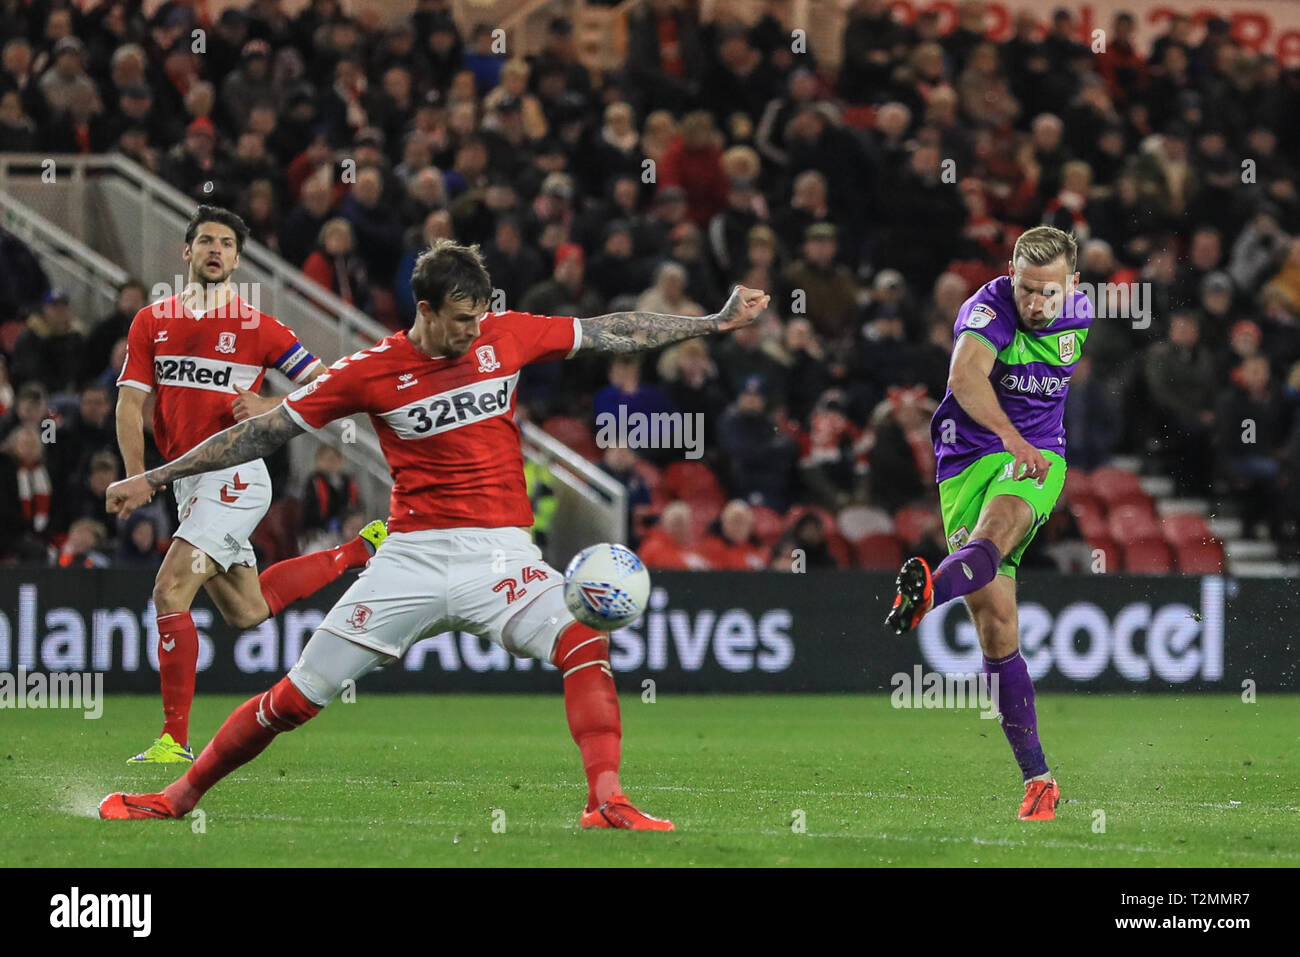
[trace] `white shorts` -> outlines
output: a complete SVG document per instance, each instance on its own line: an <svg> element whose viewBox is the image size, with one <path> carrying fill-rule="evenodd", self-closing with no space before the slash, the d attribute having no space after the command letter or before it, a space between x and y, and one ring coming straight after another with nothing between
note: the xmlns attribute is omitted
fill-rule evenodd
<svg viewBox="0 0 1300 957"><path fill-rule="evenodd" d="M267 513L272 495L270 476L264 463L261 459L234 467L181 478L174 483L179 523L175 535L203 551L226 571L233 564L256 566L256 559L249 538Z"/></svg>
<svg viewBox="0 0 1300 957"><path fill-rule="evenodd" d="M390 534L355 582L324 618L319 629L391 658L401 658L416 640L450 631L462 631L485 638L518 657L530 657L548 661L560 633L574 620L563 599L563 575L547 564L526 530L516 527L427 530Z"/></svg>

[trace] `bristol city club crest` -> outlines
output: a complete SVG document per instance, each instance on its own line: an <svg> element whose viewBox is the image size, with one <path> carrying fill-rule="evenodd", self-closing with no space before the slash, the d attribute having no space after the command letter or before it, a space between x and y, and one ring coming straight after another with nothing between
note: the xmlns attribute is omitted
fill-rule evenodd
<svg viewBox="0 0 1300 957"><path fill-rule="evenodd" d="M1062 333L1058 338L1058 352L1061 362L1065 363L1069 363L1075 360L1077 349L1077 334L1074 332Z"/></svg>
<svg viewBox="0 0 1300 957"><path fill-rule="evenodd" d="M491 372L500 368L501 364L497 359L495 355L494 347L490 345L485 345L477 348L475 353L479 363L478 372Z"/></svg>
<svg viewBox="0 0 1300 957"><path fill-rule="evenodd" d="M353 611L347 620L347 624L354 630L359 630L363 629L366 623L373 614L372 609L362 603L355 606Z"/></svg>
<svg viewBox="0 0 1300 957"><path fill-rule="evenodd" d="M235 342L236 338L236 334L232 332L221 332L215 351L225 354L233 354L236 350Z"/></svg>

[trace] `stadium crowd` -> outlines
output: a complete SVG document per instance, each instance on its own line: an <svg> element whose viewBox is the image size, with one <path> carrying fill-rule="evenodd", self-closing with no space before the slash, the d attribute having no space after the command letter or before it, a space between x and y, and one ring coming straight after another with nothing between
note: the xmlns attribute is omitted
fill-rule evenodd
<svg viewBox="0 0 1300 957"><path fill-rule="evenodd" d="M884 0L859 0L850 7L839 69L830 70L809 47L793 53L781 3L766 2L756 23L702 22L692 2L651 0L631 20L625 69L601 76L582 66L568 20L554 19L536 56L500 54L491 24L456 23L447 0L418 0L413 16L392 23L350 16L340 0L315 0L291 18L276 0L258 0L203 23L196 4L171 0L146 19L138 2L104 2L87 12L59 0L0 0L0 149L31 152L122 152L197 200L237 209L258 240L339 296L399 330L414 314L408 279L417 253L440 236L480 244L501 297L493 307L580 317L629 308L703 316L738 282L773 293L768 316L731 336L681 343L650 358L531 366L520 385L521 411L627 484L636 537L653 568L790 567L789 548L802 547L808 567L869 564L843 527L896 532L910 552L945 553L938 520L893 521L934 502L929 415L944 392L956 309L981 284L1002 273L1019 230L1045 221L1075 233L1083 282L1135 290L1140 316L1097 318L1071 385L1067 414L1071 471L1090 472L1120 453L1142 456L1146 472L1174 476L1178 493L1229 503L1252 531L1294 544L1300 504L1300 126L1300 73L1240 47L1217 18L1201 33L1179 15L1146 53L1134 47L1134 17L1116 16L1100 54L1082 43L1071 11L1056 10L1045 27L1023 12L1005 43L983 36L984 3L964 0L956 28L943 34L938 13L895 23ZM129 283L110 316L76 316L14 236L0 238L0 556L62 564L156 564L169 519L159 508L115 529L102 513L104 487L121 473L111 421L126 328L146 289ZM682 450L598 448L596 415L618 409L704 416L704 458L684 459ZM303 490L306 529L335 536L361 515L340 458L327 452ZM1053 548L1083 538L1065 502L1025 561L1067 564Z"/></svg>

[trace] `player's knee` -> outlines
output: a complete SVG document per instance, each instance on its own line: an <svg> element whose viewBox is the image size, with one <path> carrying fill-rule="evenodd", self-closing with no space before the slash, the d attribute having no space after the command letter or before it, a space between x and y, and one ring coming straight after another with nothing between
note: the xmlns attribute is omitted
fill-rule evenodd
<svg viewBox="0 0 1300 957"><path fill-rule="evenodd" d="M156 610L161 613L171 613L188 609L192 596L183 577L161 570L158 575L153 586L152 597Z"/></svg>
<svg viewBox="0 0 1300 957"><path fill-rule="evenodd" d="M607 635L578 622L572 622L561 634L556 642L552 655L552 661L566 678L577 671L591 666L602 667L606 674L610 673L608 642Z"/></svg>
<svg viewBox="0 0 1300 957"><path fill-rule="evenodd" d="M249 629L259 624L268 617L264 610L254 609L247 605L240 605L233 608L222 609L222 615L227 624L238 629Z"/></svg>
<svg viewBox="0 0 1300 957"><path fill-rule="evenodd" d="M260 723L279 732L293 731L320 712L324 706L311 700L286 676L264 695L259 703L257 719Z"/></svg>
<svg viewBox="0 0 1300 957"><path fill-rule="evenodd" d="M304 664L301 657L281 683L290 685L306 700L316 707L317 711L321 710L343 691L343 683L337 680L328 678Z"/></svg>

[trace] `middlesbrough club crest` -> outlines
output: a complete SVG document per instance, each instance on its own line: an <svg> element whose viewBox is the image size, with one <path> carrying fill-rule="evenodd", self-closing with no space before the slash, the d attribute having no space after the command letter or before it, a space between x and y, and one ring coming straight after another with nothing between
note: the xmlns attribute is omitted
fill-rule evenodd
<svg viewBox="0 0 1300 957"><path fill-rule="evenodd" d="M225 354L233 354L236 350L235 344L236 334L232 332L224 332L220 333L216 351Z"/></svg>
<svg viewBox="0 0 1300 957"><path fill-rule="evenodd" d="M356 630L361 630L372 615L372 609L363 604L357 604L352 613L347 620L347 624L352 628Z"/></svg>
<svg viewBox="0 0 1300 957"><path fill-rule="evenodd" d="M476 356L479 362L478 372L491 372L496 370L501 367L501 363L496 358L493 346L489 345L486 345L476 348Z"/></svg>

